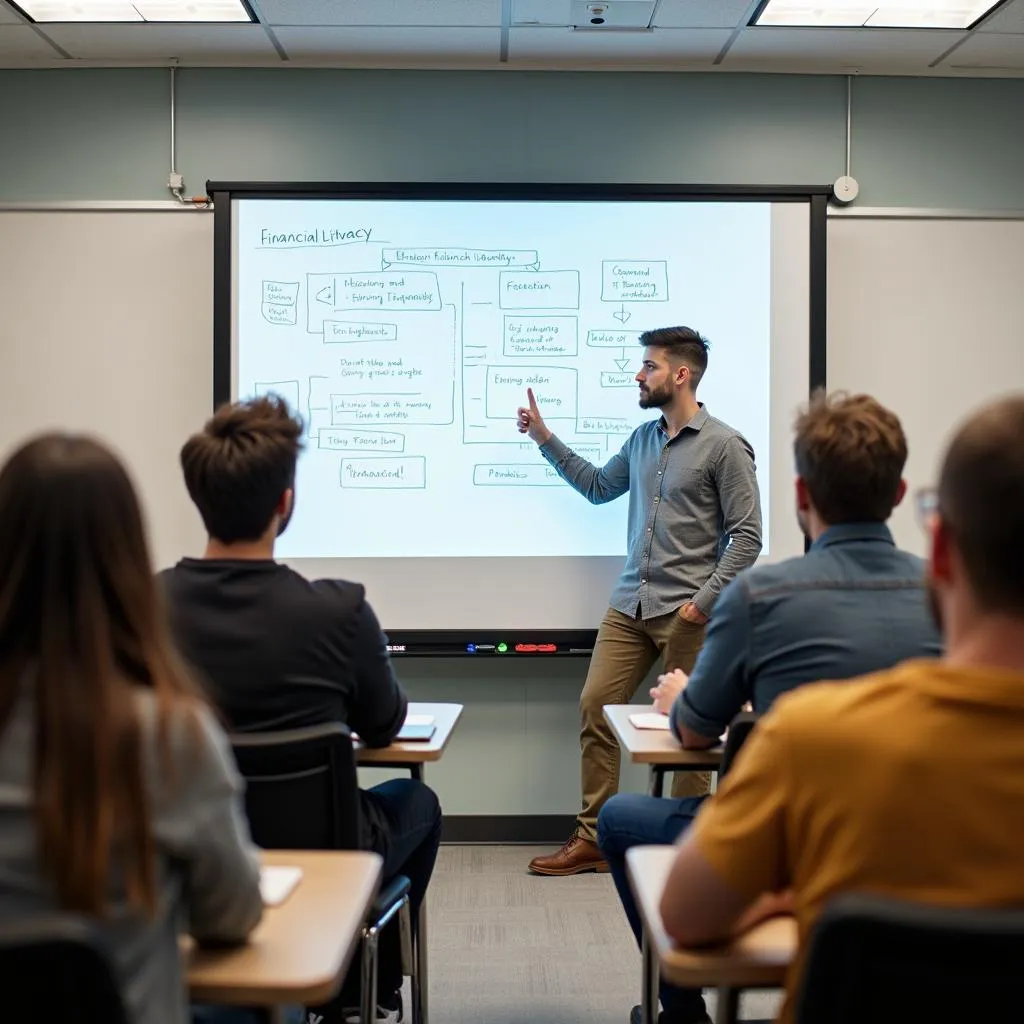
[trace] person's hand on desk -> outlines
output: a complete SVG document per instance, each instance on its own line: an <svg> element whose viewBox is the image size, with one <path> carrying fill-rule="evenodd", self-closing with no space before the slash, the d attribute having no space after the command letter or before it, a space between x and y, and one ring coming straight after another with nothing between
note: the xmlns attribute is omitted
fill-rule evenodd
<svg viewBox="0 0 1024 1024"><path fill-rule="evenodd" d="M737 920L733 929L734 935L739 936L761 923L773 917L784 916L791 916L794 912L794 905L793 894L790 889L779 893L764 893L753 902L741 915Z"/></svg>
<svg viewBox="0 0 1024 1024"><path fill-rule="evenodd" d="M671 672L659 675L657 685L649 691L656 711L662 714L668 715L676 698L685 688L689 677L680 669L676 669Z"/></svg>

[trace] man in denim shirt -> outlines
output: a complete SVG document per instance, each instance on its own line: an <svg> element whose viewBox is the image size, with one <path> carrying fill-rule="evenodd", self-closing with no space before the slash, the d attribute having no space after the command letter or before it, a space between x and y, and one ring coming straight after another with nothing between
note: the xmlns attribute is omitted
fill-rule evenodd
<svg viewBox="0 0 1024 1024"><path fill-rule="evenodd" d="M902 473L908 452L899 419L869 396L818 396L797 420L795 444L797 516L812 546L803 557L746 570L722 591L691 677L678 670L662 676L652 694L657 709L671 714L672 730L685 748L713 747L734 716L749 702L762 714L780 694L807 682L854 677L886 668L906 659L940 654L940 637L928 609L922 560L898 549L885 522L906 491ZM630 794L617 796L606 804L598 820L598 842L609 863L630 923L639 941L640 922L625 874L625 851L633 845L674 842L694 818L704 797L673 800ZM661 985L661 1024L696 1024L707 1019L700 991Z"/></svg>

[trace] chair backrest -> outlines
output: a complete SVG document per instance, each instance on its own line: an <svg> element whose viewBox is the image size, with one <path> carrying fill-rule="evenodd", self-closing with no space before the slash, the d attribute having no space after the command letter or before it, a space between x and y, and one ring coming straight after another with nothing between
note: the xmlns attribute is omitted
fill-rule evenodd
<svg viewBox="0 0 1024 1024"><path fill-rule="evenodd" d="M3 1020L23 1022L42 1020L71 1024L128 1024L128 1018L109 958L94 930L86 922L65 918L49 918L0 924L0 996Z"/></svg>
<svg viewBox="0 0 1024 1024"><path fill-rule="evenodd" d="M727 734L721 763L719 767L719 782L724 777L732 766L738 752L749 736L757 722L758 716L752 712L741 712L731 721Z"/></svg>
<svg viewBox="0 0 1024 1024"><path fill-rule="evenodd" d="M825 908L810 938L806 968L796 1000L796 1024L907 1024L912 1021L1020 1020L1020 974L1024 959L1024 910L963 909L927 906L860 894L841 896Z"/></svg>
<svg viewBox="0 0 1024 1024"><path fill-rule="evenodd" d="M239 770L246 780L245 804L253 839L261 847L272 849L359 849L360 809L356 767L351 734L347 726L340 723L330 723L305 728L264 733L232 734L231 741Z"/></svg>

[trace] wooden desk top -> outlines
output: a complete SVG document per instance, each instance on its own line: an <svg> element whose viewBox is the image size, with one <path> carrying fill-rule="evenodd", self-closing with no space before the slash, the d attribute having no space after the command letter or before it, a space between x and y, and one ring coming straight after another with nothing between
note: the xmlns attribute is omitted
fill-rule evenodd
<svg viewBox="0 0 1024 1024"><path fill-rule="evenodd" d="M624 751L628 754L630 761L640 764L711 768L717 768L721 763L723 750L721 745L704 750L684 750L669 731L636 729L629 720L629 715L651 711L649 707L634 705L604 705L603 712Z"/></svg>
<svg viewBox="0 0 1024 1024"><path fill-rule="evenodd" d="M725 946L688 950L677 947L662 928L659 905L661 895L677 849L671 846L637 846L627 851L627 865L630 882L637 897L640 911L658 959L662 976L672 984L694 987L732 986L737 987L782 986L798 944L796 921L790 916L769 919Z"/></svg>
<svg viewBox="0 0 1024 1024"><path fill-rule="evenodd" d="M184 951L190 998L197 1002L265 1007L286 1004L307 1004L327 1001L339 988L359 939L366 915L379 887L383 862L377 854L363 852L263 851L263 864L301 866L303 877L281 905L265 908L262 921L244 946L219 949L198 949L191 940L185 940Z"/></svg>
<svg viewBox="0 0 1024 1024"><path fill-rule="evenodd" d="M442 756L463 709L462 704L430 703L409 703L407 714L432 715L435 720L436 730L431 740L410 742L396 741L384 748L365 748L360 742L356 746L356 760L359 765L403 765L438 761Z"/></svg>

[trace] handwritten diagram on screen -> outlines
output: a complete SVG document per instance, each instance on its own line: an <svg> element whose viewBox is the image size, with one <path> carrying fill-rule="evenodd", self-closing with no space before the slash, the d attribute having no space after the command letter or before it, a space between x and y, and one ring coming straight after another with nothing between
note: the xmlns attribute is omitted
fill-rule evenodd
<svg viewBox="0 0 1024 1024"><path fill-rule="evenodd" d="M295 517L279 548L286 558L621 554L625 536L625 500L595 509L568 488L515 427L515 413L530 386L551 429L597 466L605 462L639 423L657 413L638 409L636 381L642 330L674 324L692 325L711 339L711 365L698 395L712 414L740 428L756 448L766 510L770 344L770 206L758 203L563 203L415 201L242 200L235 213L235 391L240 395L279 392L305 420L307 440L299 471Z"/></svg>

